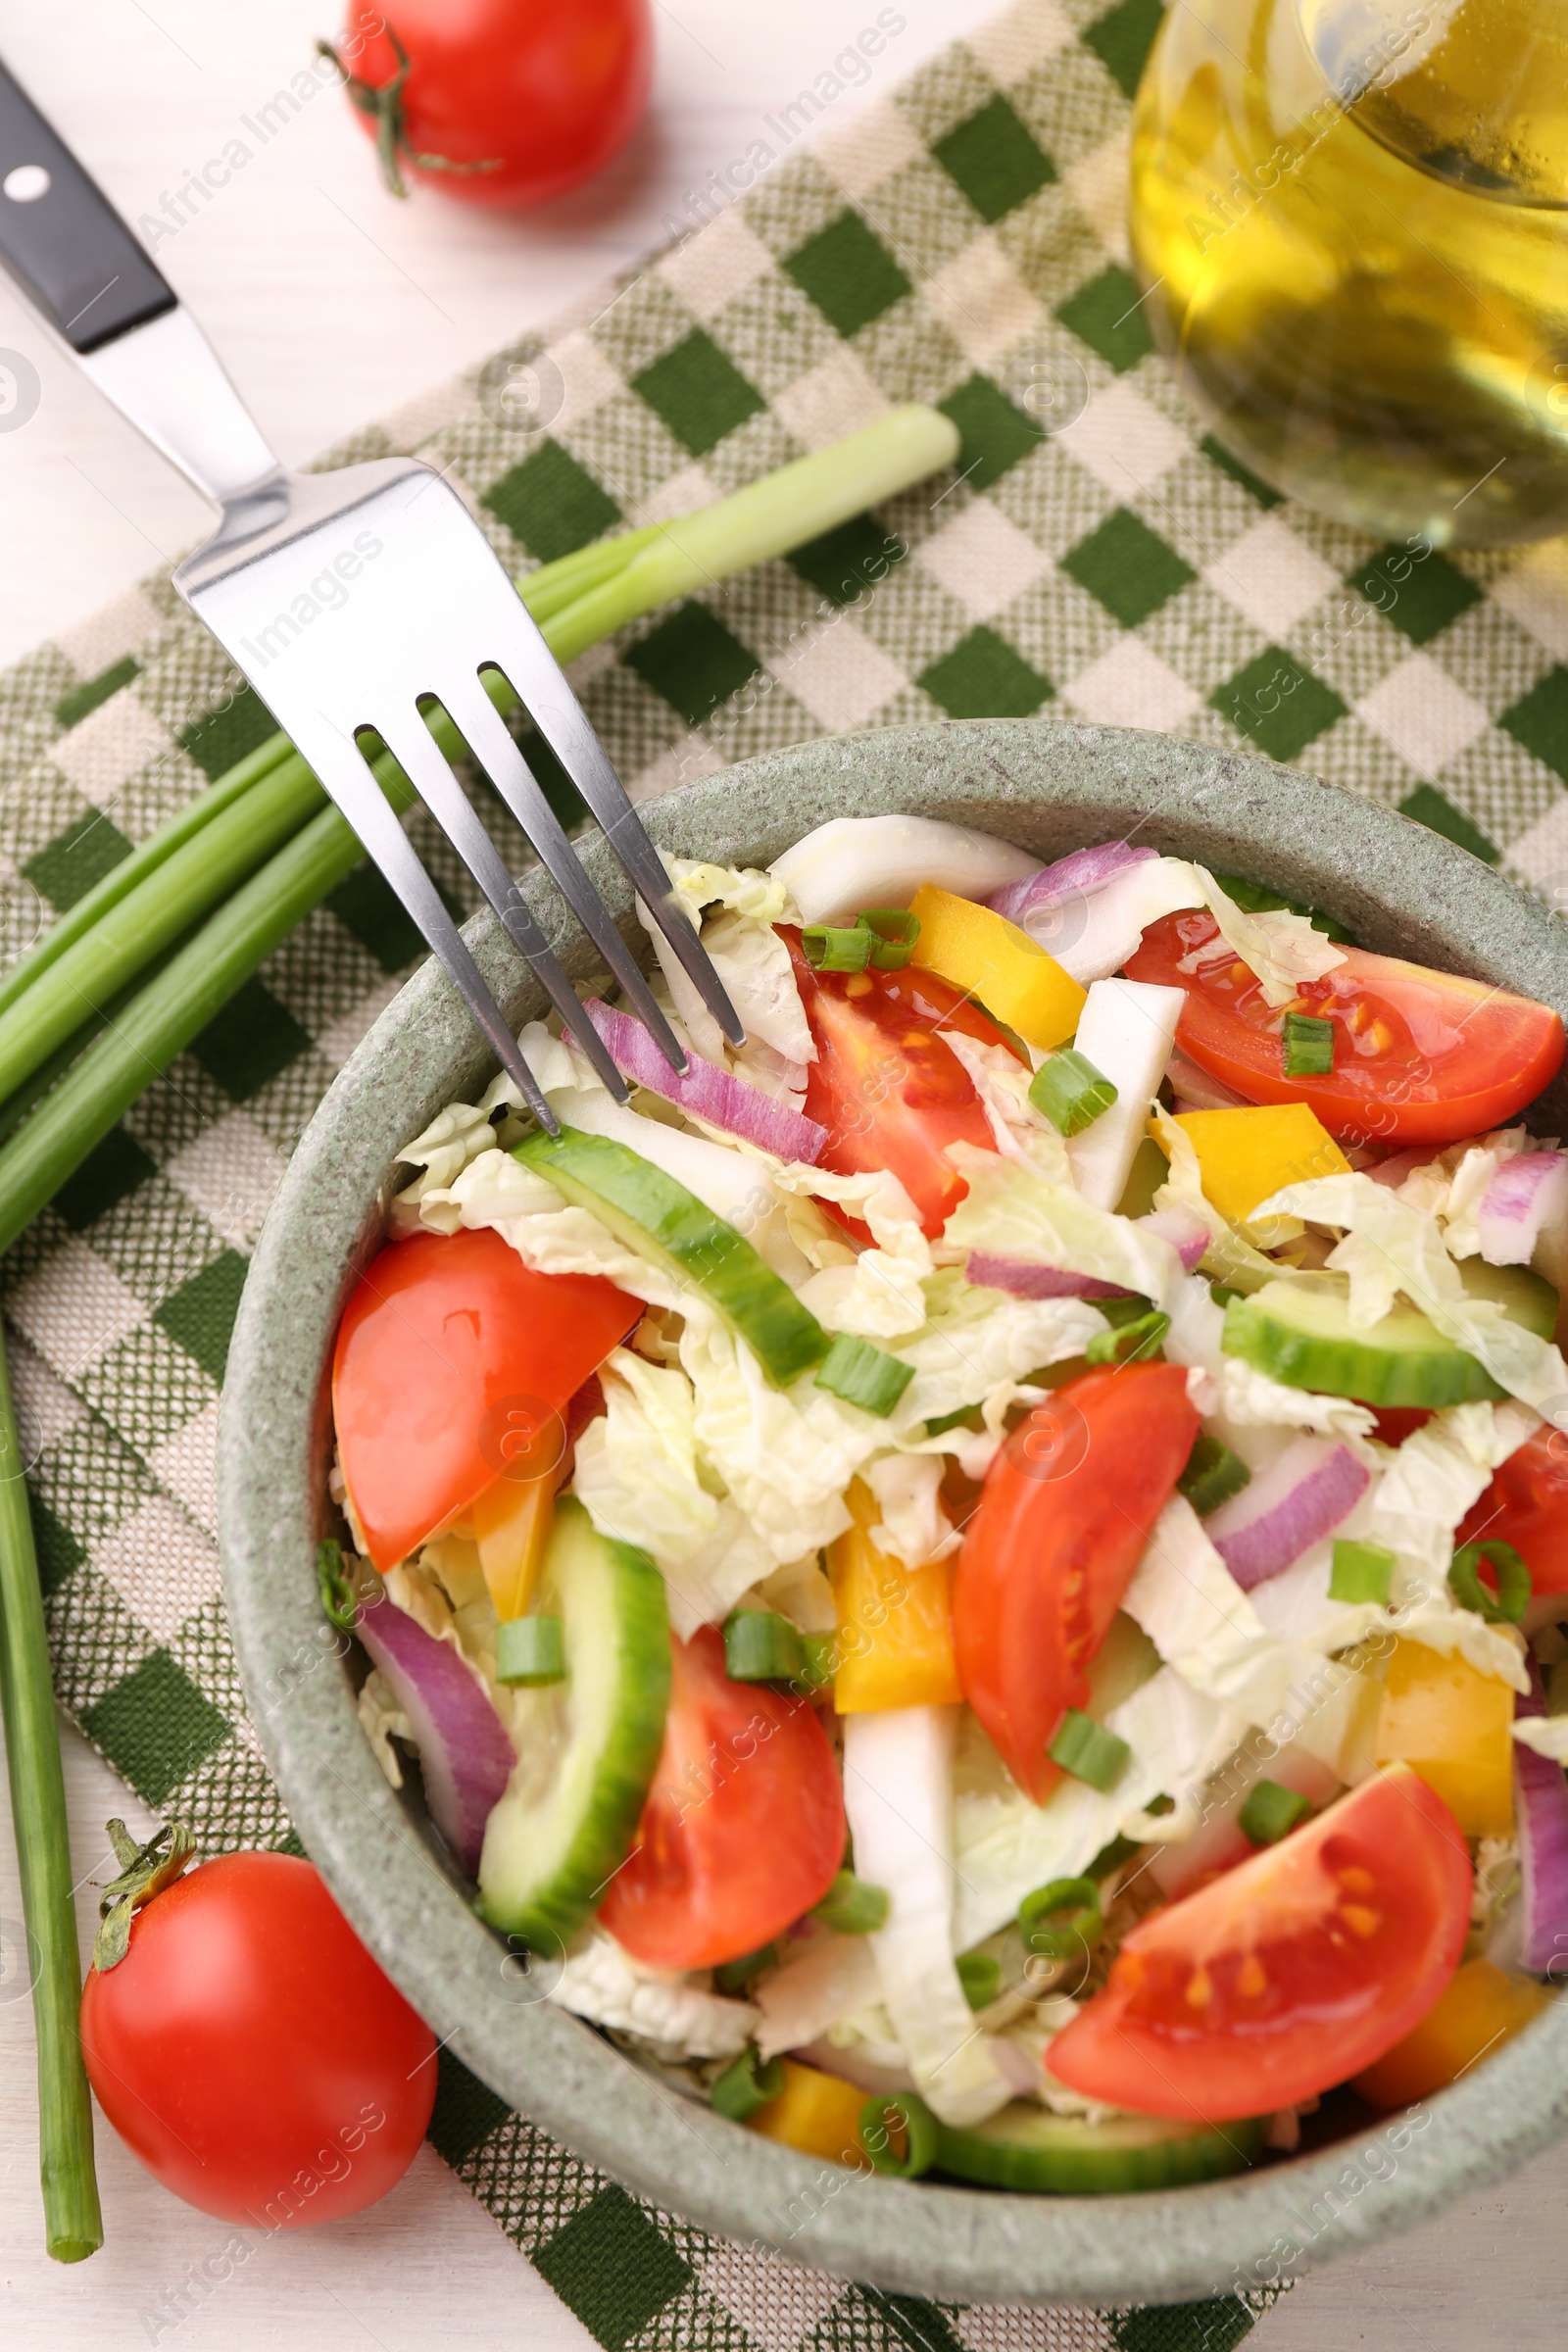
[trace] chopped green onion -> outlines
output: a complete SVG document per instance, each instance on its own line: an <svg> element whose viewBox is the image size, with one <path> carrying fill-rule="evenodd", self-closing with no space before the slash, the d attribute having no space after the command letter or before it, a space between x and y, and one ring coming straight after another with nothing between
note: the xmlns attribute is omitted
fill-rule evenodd
<svg viewBox="0 0 1568 2352"><path fill-rule="evenodd" d="M1334 1540L1329 1597L1340 1602L1387 1604L1390 1594L1396 1555L1384 1545L1343 1538Z"/></svg>
<svg viewBox="0 0 1568 2352"><path fill-rule="evenodd" d="M24 1931L19 1968L31 1975L39 2093L39 2154L47 2251L57 2262L83 2260L104 2242L94 2164L92 2111L78 2032L81 1984L64 1781L38 1565L4 1349L0 1341L0 1691Z"/></svg>
<svg viewBox="0 0 1568 2352"><path fill-rule="evenodd" d="M358 1598L352 1582L344 1570L341 1545L335 1539L322 1539L318 1549L318 1579L323 1611L330 1623L342 1631L353 1632L358 1615Z"/></svg>
<svg viewBox="0 0 1568 2352"><path fill-rule="evenodd" d="M791 1681L804 1675L808 1659L801 1635L791 1621L778 1613L752 1609L737 1609L726 1619L722 1628L726 1675L734 1682Z"/></svg>
<svg viewBox="0 0 1568 2352"><path fill-rule="evenodd" d="M1132 1753L1129 1743L1085 1713L1068 1708L1061 1727L1048 1751L1052 1760L1065 1772L1102 1792L1108 1792L1121 1775Z"/></svg>
<svg viewBox="0 0 1568 2352"><path fill-rule="evenodd" d="M1279 1841L1311 1814L1312 1806L1305 1796L1268 1779L1261 1779L1250 1789L1238 1814L1238 1824L1244 1836L1255 1846L1269 1845Z"/></svg>
<svg viewBox="0 0 1568 2352"><path fill-rule="evenodd" d="M1285 1015L1282 1030L1283 1066L1286 1077L1326 1076L1333 1071L1335 1044L1334 1025L1330 1020L1292 1012Z"/></svg>
<svg viewBox="0 0 1568 2352"><path fill-rule="evenodd" d="M777 1962L777 1945L771 1942L757 1950L716 1966L712 1969L714 1989L728 1997L742 1994L748 1985Z"/></svg>
<svg viewBox="0 0 1568 2352"><path fill-rule="evenodd" d="M529 1615L501 1623L498 1628L496 1680L506 1687L538 1687L560 1683L567 1678L563 1622L558 1616Z"/></svg>
<svg viewBox="0 0 1568 2352"><path fill-rule="evenodd" d="M984 2009L997 1999L1002 1988L1002 1972L1000 1963L994 1955L972 1951L958 1957L955 1965L970 2010L976 2012Z"/></svg>
<svg viewBox="0 0 1568 2352"><path fill-rule="evenodd" d="M1116 1328L1094 1335L1085 1348L1086 1360L1093 1365L1125 1363L1150 1357L1156 1352L1170 1327L1170 1317L1162 1311L1150 1310ZM1100 1301L1100 1305L1114 1305L1116 1301Z"/></svg>
<svg viewBox="0 0 1568 2352"><path fill-rule="evenodd" d="M1139 1321L1152 1311L1152 1303L1148 1298L1136 1296L1110 1297L1094 1302L1107 1323L1116 1328Z"/></svg>
<svg viewBox="0 0 1568 2352"><path fill-rule="evenodd" d="M859 2118L858 2136L876 2172L895 2179L912 2180L926 2173L937 2158L939 2139L938 2125L926 2103L914 2092L901 2091L890 2094L874 2094L866 2100ZM902 2157L895 2153L892 2142L896 2132L902 2136L906 2147ZM922 2342L930 2339L918 2329Z"/></svg>
<svg viewBox="0 0 1568 2352"><path fill-rule="evenodd" d="M1510 1544L1498 1539L1485 1538L1462 1546L1453 1556L1447 1582L1458 1605L1475 1611L1492 1623L1520 1624L1533 1593L1531 1571L1519 1552ZM1484 1561L1493 1567L1498 1589L1494 1595L1482 1581L1479 1572Z"/></svg>
<svg viewBox="0 0 1568 2352"><path fill-rule="evenodd" d="M1209 1285L1210 1295L1213 1303L1223 1309L1236 1300L1243 1298L1247 1295L1235 1288L1216 1282Z"/></svg>
<svg viewBox="0 0 1568 2352"><path fill-rule="evenodd" d="M815 1384L853 1404L880 1418L889 1417L914 1375L914 1367L858 1338L843 1333L836 1335L815 1375Z"/></svg>
<svg viewBox="0 0 1568 2352"><path fill-rule="evenodd" d="M1048 1055L1035 1074L1029 1089L1029 1102L1065 1137L1076 1136L1111 1107L1117 1100L1117 1088L1082 1054L1070 1048L1063 1048Z"/></svg>
<svg viewBox="0 0 1568 2352"><path fill-rule="evenodd" d="M1119 1835L1102 1847L1087 1866L1086 1875L1090 1880L1098 1881L1109 1875L1141 1850L1139 1841Z"/></svg>
<svg viewBox="0 0 1568 2352"><path fill-rule="evenodd" d="M755 2047L748 2047L726 2066L713 2082L709 2095L714 2112L741 2124L782 2094L785 2082L782 2061L778 2056L762 2063Z"/></svg>
<svg viewBox="0 0 1568 2352"><path fill-rule="evenodd" d="M924 1423L926 1437L936 1437L961 1425L966 1425L972 1429L981 1426L979 1419L980 1408L977 1404L958 1407L948 1413L930 1418Z"/></svg>
<svg viewBox="0 0 1568 2352"><path fill-rule="evenodd" d="M804 927L801 934L802 949L812 969L828 972L860 972L869 962L875 942L875 935L861 926L840 927L818 924Z"/></svg>
<svg viewBox="0 0 1568 2352"><path fill-rule="evenodd" d="M1218 1439L1201 1432L1195 1442L1186 1466L1176 1485L1200 1518L1208 1516L1246 1488L1252 1476L1247 1464Z"/></svg>
<svg viewBox="0 0 1568 2352"><path fill-rule="evenodd" d="M872 931L877 943L870 952L869 960L872 967L885 970L902 969L907 964L920 931L920 920L912 911L895 908L876 908L860 911L857 923Z"/></svg>
<svg viewBox="0 0 1568 2352"><path fill-rule="evenodd" d="M1017 1911L1017 1928L1030 1954L1055 1961L1070 1959L1080 1951L1093 1951L1104 1936L1099 1886L1091 1877L1054 1880L1025 1895Z"/></svg>
<svg viewBox="0 0 1568 2352"><path fill-rule="evenodd" d="M839 1934L855 1936L872 1934L885 1926L890 1911L890 1896L885 1888L858 1880L853 1871L844 1868L836 1876L826 1894L813 1908L810 1916Z"/></svg>

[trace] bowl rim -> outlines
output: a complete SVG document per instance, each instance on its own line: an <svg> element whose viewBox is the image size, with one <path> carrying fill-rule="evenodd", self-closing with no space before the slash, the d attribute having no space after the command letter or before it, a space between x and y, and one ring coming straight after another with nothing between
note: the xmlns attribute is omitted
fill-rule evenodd
<svg viewBox="0 0 1568 2352"><path fill-rule="evenodd" d="M469 2068L534 2123L634 2191L761 2252L942 2301L1141 2303L1250 2293L1430 2217L1435 2204L1493 2182L1568 2129L1568 2002L1555 2008L1465 2081L1319 2152L1204 2185L1102 2197L1041 2196L865 2177L778 2146L667 2093L592 2029L553 2005L470 1911L462 1884L419 1833L416 1807L388 1788L358 1724L342 1637L320 1615L314 1562L326 1477L330 1341L347 1288L381 1234L397 1151L440 1106L483 1084L494 1066L442 971L426 964L383 1012L326 1093L291 1159L249 1269L223 1389L220 1440L220 1557L232 1635L254 1729L302 1838L351 1922L401 1988ZM1126 830L1326 908L1368 946L1507 985L1568 1013L1568 934L1540 901L1448 841L1374 803L1259 758L1136 730L1026 720L971 720L812 742L760 756L645 805L642 814L661 847L723 862L764 862L828 815L914 809L1018 839L1044 857ZM533 1017L538 992L487 910L465 933L511 1020ZM592 969L593 954L536 870L523 887L574 979ZM635 921L623 878L597 837L583 858L618 920ZM1568 1125L1562 1081L1532 1112Z"/></svg>

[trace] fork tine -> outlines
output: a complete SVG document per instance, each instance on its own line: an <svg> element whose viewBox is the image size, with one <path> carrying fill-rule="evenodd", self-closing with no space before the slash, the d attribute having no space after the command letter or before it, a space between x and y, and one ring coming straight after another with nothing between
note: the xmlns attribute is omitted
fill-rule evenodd
<svg viewBox="0 0 1568 2352"><path fill-rule="evenodd" d="M745 1043L746 1031L690 919L677 901L661 858L612 764L539 629L519 598L513 597L505 633L508 642L489 657L506 676L607 836L619 860L725 1036L737 1047Z"/></svg>
<svg viewBox="0 0 1568 2352"><path fill-rule="evenodd" d="M530 767L475 673L456 695L443 695L445 709L600 952L612 973L654 1035L667 1062L680 1074L687 1073L687 1057L624 939L585 873L572 846Z"/></svg>
<svg viewBox="0 0 1568 2352"><path fill-rule="evenodd" d="M517 1086L537 1121L552 1134L559 1134L558 1122L457 927L357 745L322 715L294 712L290 729L295 744L451 977L507 1073Z"/></svg>
<svg viewBox="0 0 1568 2352"><path fill-rule="evenodd" d="M470 870L517 949L529 962L563 1021L615 1100L625 1102L629 1090L589 1018L557 956L417 709L413 708L393 720L385 716L377 729L447 837Z"/></svg>

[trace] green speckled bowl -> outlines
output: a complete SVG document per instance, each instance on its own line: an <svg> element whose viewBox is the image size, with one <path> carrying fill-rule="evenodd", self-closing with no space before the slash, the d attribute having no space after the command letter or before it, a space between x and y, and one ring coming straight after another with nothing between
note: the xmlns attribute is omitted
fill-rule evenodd
<svg viewBox="0 0 1568 2352"><path fill-rule="evenodd" d="M719 2231L844 2275L946 2300L1172 2301L1252 2286L1401 2229L1502 2175L1568 2127L1568 2005L1549 2015L1401 2129L1385 2122L1357 2139L1229 2181L1127 2198L1039 2198L858 2178L771 2144L662 2091L580 2021L528 1995L426 1838L417 1800L391 1794L357 1725L350 1675L327 1642L313 1569L328 1450L327 1362L340 1303L380 1230L398 1151L449 1099L474 1100L494 1069L443 973L427 966L385 1012L328 1093L292 1161L250 1270L224 1387L220 1462L222 1551L229 1614L255 1724L300 1834L357 1930L439 2034L509 2102L632 2188ZM1568 1012L1568 932L1540 904L1446 841L1391 812L1263 761L1144 733L1023 721L972 722L817 742L752 761L660 800L645 812L656 839L679 854L761 864L828 817L907 809L1004 835L1046 858L1125 832L1329 909L1366 945L1495 981ZM539 994L487 912L466 934L514 1025L536 1013ZM596 843L585 859L611 906L632 922L620 871ZM563 932L561 905L547 884L530 891L546 928ZM581 935L562 948L569 971L590 968ZM1567 1089L1540 1108L1560 1132Z"/></svg>

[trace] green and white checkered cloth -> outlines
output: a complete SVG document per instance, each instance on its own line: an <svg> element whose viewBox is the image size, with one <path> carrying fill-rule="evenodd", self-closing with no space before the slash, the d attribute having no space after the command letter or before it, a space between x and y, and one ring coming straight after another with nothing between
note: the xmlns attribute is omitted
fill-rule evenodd
<svg viewBox="0 0 1568 2352"><path fill-rule="evenodd" d="M675 515L917 397L944 406L963 432L959 470L800 553L640 624L575 666L586 709L636 796L807 736L953 715L1024 713L1132 723L1258 748L1396 806L1555 894L1568 865L1568 559L1560 542L1514 555L1430 557L1418 566L1262 489L1203 438L1152 348L1126 257L1123 210L1130 97L1160 14L1155 0L1018 0L868 110L782 158L745 198L557 328L364 433L324 463L417 448L471 491L479 522L516 572L621 525ZM224 1623L215 1545L215 1435L226 1347L250 1250L289 1152L334 1073L407 973L417 943L381 884L362 870L314 914L96 1151L1 1268L61 1703L147 1804L189 1820L208 1851L291 1838L247 1714ZM871 2352L1225 2351L1252 2323L1239 2302L1118 2315L1004 2307L945 2311L760 2259L641 2205L536 2132L454 2063L445 2068L433 2140L604 2346L657 2351ZM160 575L0 677L0 936L11 955L272 725ZM456 904L472 905L466 877L416 819L416 836ZM525 848L483 785L474 799L514 860Z"/></svg>

